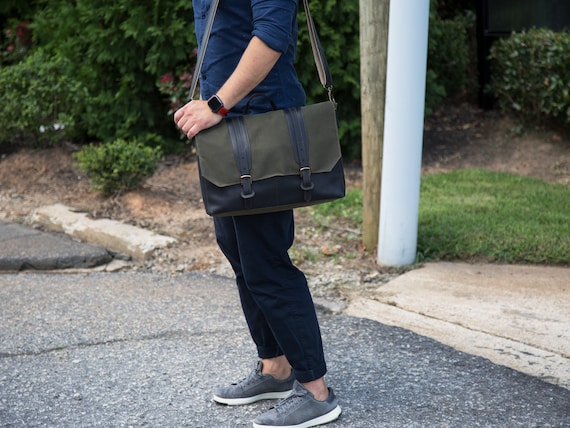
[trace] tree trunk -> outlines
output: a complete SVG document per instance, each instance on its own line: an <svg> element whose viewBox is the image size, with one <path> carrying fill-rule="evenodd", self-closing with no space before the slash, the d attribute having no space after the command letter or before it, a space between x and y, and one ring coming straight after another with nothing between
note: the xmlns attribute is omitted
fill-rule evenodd
<svg viewBox="0 0 570 428"><path fill-rule="evenodd" d="M360 30L361 94L362 136L363 190L363 244L367 250L372 250L377 247L378 238L383 141L387 48L389 9L390 0L360 0Z"/></svg>

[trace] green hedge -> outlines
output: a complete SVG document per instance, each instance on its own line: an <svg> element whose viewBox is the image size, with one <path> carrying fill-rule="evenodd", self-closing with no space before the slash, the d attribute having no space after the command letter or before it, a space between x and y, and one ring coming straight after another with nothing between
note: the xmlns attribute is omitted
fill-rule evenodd
<svg viewBox="0 0 570 428"><path fill-rule="evenodd" d="M91 96L85 118L86 134L101 140L108 140L116 137L127 138L145 131L173 137L176 133L169 116L170 100L162 94L158 88L161 76L171 73L177 76L184 70L192 69L195 59L193 53L196 47L191 2L182 0L164 0L149 6L134 0L79 0L74 4L64 0L53 0L37 13L33 25L36 42L50 51L59 52L68 57L77 67L75 73L89 88ZM336 0L321 1L313 0L311 5L334 77L334 92L339 103L340 131L345 151L357 156L360 143L360 129L358 13L358 0L352 0L336 4ZM319 84L310 50L306 28L301 22L300 31L298 68L301 81L306 86L309 101L322 98L323 91Z"/></svg>
<svg viewBox="0 0 570 428"><path fill-rule="evenodd" d="M44 146L56 144L65 139L71 138L81 118L80 108L85 105L88 95L85 87L69 72L73 67L68 59L59 55L49 55L41 50L37 50L23 61L13 65L0 67L0 103L2 110L0 117L0 141L15 143L26 141L36 146Z"/></svg>
<svg viewBox="0 0 570 428"><path fill-rule="evenodd" d="M68 58L72 66L66 76L87 88L88 96L77 101L76 111L81 111L81 121L75 121L84 141L91 139L109 141L119 138L131 139L146 133L158 134L172 141L179 141L179 136L168 113L171 108L171 100L160 91L161 77L170 73L177 77L185 70L191 70L195 60L194 51L196 46L191 2L186 0L165 0L144 3L134 0L36 0L29 3L35 5L36 12L31 21L35 46L40 47L50 54ZM334 82L334 95L339 104L340 133L344 155L352 159L361 155L359 48L359 0L310 0L310 4L331 69ZM465 50L464 43L466 22L462 20L441 21L435 11L438 2L433 1L432 6L426 112L436 108L444 97L457 91L463 84ZM306 89L309 102L322 99L326 96L318 80L301 11L297 70Z"/></svg>
<svg viewBox="0 0 570 428"><path fill-rule="evenodd" d="M174 128L170 119L166 115L166 102L156 86L157 76L181 63L188 62L195 45L193 30L193 16L190 1L181 0L156 1L148 3L135 0L79 0L72 2L65 0L50 0L35 16L32 26L36 43L51 52L57 52L69 58L75 66L73 73L88 87L90 94L89 102L86 106L84 119L86 135L105 141L121 138L131 138L143 133L156 133L168 136L174 135Z"/></svg>
<svg viewBox="0 0 570 428"><path fill-rule="evenodd" d="M507 38L497 40L491 49L492 82L490 88L502 110L515 113L526 123L537 123L545 119L570 125L570 33L566 32L558 33L544 29L533 29L526 32L516 33Z"/></svg>

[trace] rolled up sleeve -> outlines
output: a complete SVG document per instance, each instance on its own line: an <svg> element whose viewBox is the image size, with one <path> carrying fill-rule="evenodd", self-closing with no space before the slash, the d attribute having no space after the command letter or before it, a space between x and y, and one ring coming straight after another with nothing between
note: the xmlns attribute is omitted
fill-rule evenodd
<svg viewBox="0 0 570 428"><path fill-rule="evenodd" d="M282 53L283 53L290 47L292 37L296 36L295 19L297 11L297 0L252 0L253 26L252 35L258 37L271 48Z"/></svg>

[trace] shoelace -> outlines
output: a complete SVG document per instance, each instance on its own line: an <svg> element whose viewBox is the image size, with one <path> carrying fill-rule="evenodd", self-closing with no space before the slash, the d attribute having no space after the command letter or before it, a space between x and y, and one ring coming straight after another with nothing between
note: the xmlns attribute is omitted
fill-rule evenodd
<svg viewBox="0 0 570 428"><path fill-rule="evenodd" d="M261 378L262 374L260 370L259 372L257 369L253 371L247 376L238 382L234 383L233 385L237 386L238 385L243 385L244 387L249 385L259 378Z"/></svg>
<svg viewBox="0 0 570 428"><path fill-rule="evenodd" d="M275 411L279 413L287 413L292 407L297 407L297 403L303 399L307 393L306 391L294 391L288 396L282 400L274 406Z"/></svg>

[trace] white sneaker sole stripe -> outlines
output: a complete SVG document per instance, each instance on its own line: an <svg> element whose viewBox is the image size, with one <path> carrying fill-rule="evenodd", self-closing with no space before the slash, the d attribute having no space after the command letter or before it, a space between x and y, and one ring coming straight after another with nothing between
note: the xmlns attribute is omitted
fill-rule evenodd
<svg viewBox="0 0 570 428"><path fill-rule="evenodd" d="M265 400L278 399L282 399L288 396L292 392L290 390L282 392L274 392L259 394L254 396L241 398L228 398L220 397L216 395L213 396L214 401L222 404L231 405L244 405L253 403L258 401Z"/></svg>

